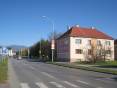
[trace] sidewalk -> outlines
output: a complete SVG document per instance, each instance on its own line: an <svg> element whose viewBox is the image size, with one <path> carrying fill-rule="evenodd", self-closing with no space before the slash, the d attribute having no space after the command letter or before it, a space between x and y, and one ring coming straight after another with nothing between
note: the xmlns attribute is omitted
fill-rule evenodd
<svg viewBox="0 0 117 88"><path fill-rule="evenodd" d="M6 84L0 84L0 88L10 88L8 83L4 83Z"/></svg>
<svg viewBox="0 0 117 88"><path fill-rule="evenodd" d="M9 84L10 88L20 88L19 82L16 75L12 65L11 59L10 61L11 57L9 60L8 67L8 72L9 80ZM0 86L0 88L1 88L1 87Z"/></svg>

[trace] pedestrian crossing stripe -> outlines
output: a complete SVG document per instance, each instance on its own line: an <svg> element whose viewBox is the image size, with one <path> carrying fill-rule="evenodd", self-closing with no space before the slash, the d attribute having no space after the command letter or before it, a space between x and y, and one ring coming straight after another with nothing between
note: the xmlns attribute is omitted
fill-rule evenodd
<svg viewBox="0 0 117 88"><path fill-rule="evenodd" d="M76 85L67 81L64 81L64 83L68 84L68 85L73 87L76 88L81 88Z"/></svg>
<svg viewBox="0 0 117 88"><path fill-rule="evenodd" d="M54 82L48 82L54 85L58 88L65 88L65 87L58 83Z"/></svg>
<svg viewBox="0 0 117 88"><path fill-rule="evenodd" d="M67 88L62 85L56 82L50 81L52 82L47 82L50 84L56 87L53 88ZM81 88L81 87L77 85L67 81L60 81L63 82L65 84L66 84L72 88ZM35 82L37 83L34 83L37 87L42 88L51 88L49 87L44 83L42 82ZM20 83L20 87L23 88L33 88L31 87L30 87L28 83ZM89 84L85 82L80 80L75 80L80 83L87 84L87 85ZM102 87L94 87L97 88L104 88Z"/></svg>
<svg viewBox="0 0 117 88"><path fill-rule="evenodd" d="M44 83L40 82L36 83L36 85L40 88L48 88Z"/></svg>
<svg viewBox="0 0 117 88"><path fill-rule="evenodd" d="M28 84L26 83L22 83L20 84L21 88L30 88Z"/></svg>

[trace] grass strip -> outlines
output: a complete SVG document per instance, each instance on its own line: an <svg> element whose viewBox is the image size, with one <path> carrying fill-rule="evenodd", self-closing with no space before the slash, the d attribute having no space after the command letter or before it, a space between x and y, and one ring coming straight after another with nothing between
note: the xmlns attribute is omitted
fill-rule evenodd
<svg viewBox="0 0 117 88"><path fill-rule="evenodd" d="M4 59L0 60L0 83L2 83L6 81L7 79L8 73L7 75L8 71L8 59L6 58L2 58Z"/></svg>

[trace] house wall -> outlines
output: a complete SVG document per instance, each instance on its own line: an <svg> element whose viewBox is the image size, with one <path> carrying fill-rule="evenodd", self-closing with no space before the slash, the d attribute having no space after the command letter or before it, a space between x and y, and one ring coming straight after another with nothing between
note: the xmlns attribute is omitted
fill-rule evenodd
<svg viewBox="0 0 117 88"><path fill-rule="evenodd" d="M91 42L94 46L98 46L95 44L97 44L97 40L100 40L102 45L105 45L105 41L110 41L111 45L110 46L106 46L106 48L111 48L111 52L112 52L111 56L106 56L106 59L110 60L114 60L114 40L100 39L89 38L75 37L70 37L70 62L72 62L79 61L79 60L83 61L87 60L86 55L84 52L85 50L90 49L92 48L90 47L92 46L88 45L88 40L91 40ZM76 49L82 49L83 50L83 54L76 54L76 50L75 52ZM76 44L75 41L77 39L81 39L82 40L82 44Z"/></svg>
<svg viewBox="0 0 117 88"><path fill-rule="evenodd" d="M90 38L86 38L74 37L70 37L70 62L81 61L85 61L86 59L84 53L82 54L76 54L76 50L75 52L76 49L80 49L84 50L88 48L90 48L90 46L88 46L88 42L87 41L92 39ZM82 44L76 44L75 41L77 39L81 39L82 40Z"/></svg>
<svg viewBox="0 0 117 88"><path fill-rule="evenodd" d="M96 40L100 40L103 46L105 46L105 49L108 50L108 49L111 50L111 57L110 55L106 55L105 59L106 57L106 60L114 61L114 40L102 39L98 39ZM106 40L107 41L110 41L110 43L112 45L108 46L110 45L105 45Z"/></svg>
<svg viewBox="0 0 117 88"><path fill-rule="evenodd" d="M57 42L57 57L59 60L60 61L69 61L70 57L70 51L69 53L70 49L70 38L69 37L65 37L65 38L58 39Z"/></svg>
<svg viewBox="0 0 117 88"><path fill-rule="evenodd" d="M117 44L115 43L114 48L115 50L115 54L114 52L115 56L115 60L117 60Z"/></svg>

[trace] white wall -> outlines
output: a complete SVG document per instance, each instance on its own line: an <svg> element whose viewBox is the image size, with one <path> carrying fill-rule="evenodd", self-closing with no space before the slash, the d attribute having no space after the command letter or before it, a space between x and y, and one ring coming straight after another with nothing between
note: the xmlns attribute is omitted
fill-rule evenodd
<svg viewBox="0 0 117 88"><path fill-rule="evenodd" d="M91 38L86 38L74 37L70 37L70 54L71 62L74 62L80 60L84 61L86 59L84 55L85 54L76 54L75 50L78 49L83 49L84 50L91 47L88 46L88 40L91 40ZM77 39L81 39L82 40L82 44L76 44L75 41Z"/></svg>
<svg viewBox="0 0 117 88"><path fill-rule="evenodd" d="M110 48L112 55L111 53L111 57L107 55L107 57L105 57L109 60L114 61L114 40L102 39L98 39L96 40L100 40L103 46L104 44L106 47L106 49ZM105 45L106 40L107 41L111 41L110 42L111 45L109 46Z"/></svg>
<svg viewBox="0 0 117 88"><path fill-rule="evenodd" d="M86 59L85 55L83 54L76 54L75 50L78 49L83 49L83 51L89 48L89 49L92 47L88 46L88 40L92 40L92 38L88 38L76 37L70 37L70 62L74 62L80 60L85 61ZM113 60L114 60L114 40L100 39L95 39L97 40L95 41L100 40L102 44L105 44L105 41L110 41L111 43L111 47L110 45L112 52L112 56L111 57L107 57L108 59ZM79 45L75 43L76 38L77 39L81 39L82 40L82 44ZM108 45L107 47L109 47Z"/></svg>

